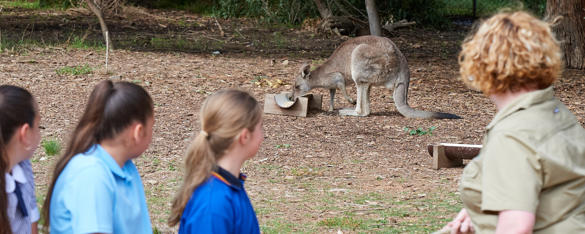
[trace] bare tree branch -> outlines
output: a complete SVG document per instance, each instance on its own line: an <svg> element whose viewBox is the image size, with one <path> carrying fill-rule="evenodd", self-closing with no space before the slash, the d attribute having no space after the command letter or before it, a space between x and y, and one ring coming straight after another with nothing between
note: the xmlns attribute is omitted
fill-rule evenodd
<svg viewBox="0 0 585 234"><path fill-rule="evenodd" d="M91 11L97 16L98 20L99 21L103 36L107 44L109 44L111 48L115 48L114 47L107 32L109 31L107 26L104 20L103 14L101 10L101 9L98 8L93 1L94 0L86 0L86 2Z"/></svg>
<svg viewBox="0 0 585 234"><path fill-rule="evenodd" d="M357 8L347 0L342 0L347 4L345 5L349 5L352 8L360 15L364 18L368 18L369 17L365 14L364 13L364 12Z"/></svg>
<svg viewBox="0 0 585 234"><path fill-rule="evenodd" d="M315 3L322 19L325 19L331 17L332 15L331 11L328 6L325 6L321 0L314 0Z"/></svg>

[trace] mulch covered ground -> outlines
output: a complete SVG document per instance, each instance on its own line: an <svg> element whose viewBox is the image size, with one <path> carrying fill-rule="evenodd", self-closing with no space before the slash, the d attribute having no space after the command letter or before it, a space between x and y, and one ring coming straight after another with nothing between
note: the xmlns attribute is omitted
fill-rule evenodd
<svg viewBox="0 0 585 234"><path fill-rule="evenodd" d="M461 168L433 170L426 145L439 142L480 144L483 131L495 113L495 108L483 94L468 89L458 79L457 51L466 32L464 27L441 32L430 29L408 28L399 30L389 35L407 57L412 75L408 103L418 109L454 113L464 118L459 120L428 120L406 119L396 111L390 91L380 87L372 88L372 115L367 117L341 117L335 112L311 112L307 118L265 114L264 126L266 137L258 155L246 163L243 171L248 174L247 188L265 232L288 231L327 232L341 230L345 232L383 230L432 230L440 225L437 221L451 218L460 205L456 191ZM234 87L248 90L263 104L265 94L291 90L292 80L303 62L322 63L343 39L303 29L272 28L249 20L219 20L178 12L151 12L149 21L126 17L112 18L114 40L120 46L110 54L109 73L104 72L104 49L78 49L62 45L38 46L23 50L0 53L0 83L26 86L38 99L42 115L43 139L56 139L65 147L69 134L83 110L87 98L94 85L104 79L132 81L144 86L154 98L156 119L153 142L149 148L136 162L143 179L153 224L159 230L166 233L175 231L164 224L169 212L169 202L182 178L182 157L189 140L199 131L198 110L205 97L219 89ZM0 22L2 36L62 40L69 33L89 34L88 39L100 37L98 26L88 31L82 26L94 24L90 16L68 11L69 19L54 23L31 20L27 30L23 24L9 23L27 18L28 13L11 10L12 14L2 14ZM567 69L555 84L556 95L575 113L581 123L585 123L585 72ZM39 201L44 198L51 168L56 156L49 157L40 148L33 158ZM90 65L94 72L84 75L58 75L56 70L68 66ZM410 135L404 128L427 128L436 127L431 135ZM335 102L336 109L352 107L339 95ZM328 90L313 90L324 97L324 105L328 102ZM284 80L284 85L268 86L266 81ZM351 87L350 94L355 98L355 88ZM127 42L134 37L135 43ZM48 12L57 15L66 13Z"/></svg>

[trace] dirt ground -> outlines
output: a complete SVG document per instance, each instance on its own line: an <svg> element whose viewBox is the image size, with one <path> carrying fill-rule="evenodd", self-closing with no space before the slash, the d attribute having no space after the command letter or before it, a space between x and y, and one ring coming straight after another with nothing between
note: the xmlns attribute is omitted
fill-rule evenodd
<svg viewBox="0 0 585 234"><path fill-rule="evenodd" d="M484 128L495 114L495 107L482 94L468 89L458 79L457 51L469 28L456 28L444 31L416 28L403 28L389 35L408 59L411 75L408 103L416 109L454 113L464 118L457 120L422 120L405 118L396 111L390 91L380 87L372 88L372 115L367 117L339 117L336 109L352 107L340 97L335 100L336 112L317 111L305 118L276 115L264 115L265 140L257 156L245 164L243 170L248 176L246 186L264 233L291 232L323 233L328 232L429 232L439 227L461 207L456 188L462 168L433 170L426 146L438 142L480 144ZM216 90L233 87L248 90L263 104L265 95L290 90L293 77L303 62L322 63L344 38L311 31L310 25L300 29L282 28L246 20L217 20L181 12L136 10L109 19L116 49L110 53L109 72L104 71L104 48L75 48L70 44L56 44L50 41L66 41L78 35L87 40L100 40L99 28L91 16L79 11L39 11L31 13L23 9L5 9L0 15L0 28L3 40L18 38L40 41L42 45L0 53L0 83L20 85L30 90L38 99L42 115L43 139L56 139L64 146L84 107L87 97L95 84L104 79L132 81L144 86L154 99L156 120L153 141L148 150L135 161L143 179L153 227L164 234L177 231L164 224L169 213L170 200L182 179L182 157L193 134L199 132L198 110L205 97ZM585 123L585 71L567 70L555 84L556 95L575 113L581 123ZM55 156L49 157L39 148L33 159L39 202L43 201ZM56 74L61 67L87 65L94 69L90 74L78 75ZM409 135L404 129L437 127L430 135ZM313 90L324 97L324 110L329 97L327 90ZM270 87L267 81L284 80L284 85ZM355 98L354 86L348 92Z"/></svg>

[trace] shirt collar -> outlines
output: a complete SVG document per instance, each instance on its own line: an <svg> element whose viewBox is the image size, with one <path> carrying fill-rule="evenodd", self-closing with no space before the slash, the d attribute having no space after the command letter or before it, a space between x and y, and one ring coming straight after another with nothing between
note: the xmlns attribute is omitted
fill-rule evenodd
<svg viewBox="0 0 585 234"><path fill-rule="evenodd" d="M132 176L130 174L126 173L124 169L125 169L133 162L129 159L125 164L123 168L121 168L113 158L101 145L97 144L89 148L88 152L95 151L95 153L96 157L103 161L111 172L116 176L128 181L132 180Z"/></svg>
<svg viewBox="0 0 585 234"><path fill-rule="evenodd" d="M516 112L521 110L526 109L534 105L553 99L554 95L554 91L552 86L545 89L533 91L520 95L501 110L497 112L493 120L487 125L486 130L490 130L499 122Z"/></svg>
<svg viewBox="0 0 585 234"><path fill-rule="evenodd" d="M237 178L229 172L219 166L217 166L211 174L215 177L229 186L235 189L239 190L243 188L243 183L246 179L247 177L242 173L240 173L239 178Z"/></svg>
<svg viewBox="0 0 585 234"><path fill-rule="evenodd" d="M5 182L6 184L5 189L7 193L11 193L15 190L16 182L23 184L27 183L27 180L22 169L19 164L16 164L12 169L11 173L5 173Z"/></svg>

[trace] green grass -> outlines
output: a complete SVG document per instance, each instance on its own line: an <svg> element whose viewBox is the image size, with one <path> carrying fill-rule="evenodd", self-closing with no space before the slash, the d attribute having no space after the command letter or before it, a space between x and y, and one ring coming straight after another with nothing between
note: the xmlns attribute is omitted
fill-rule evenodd
<svg viewBox="0 0 585 234"><path fill-rule="evenodd" d="M69 43L69 47L77 49L82 49L89 50L87 49L104 50L105 52L106 46L101 42L93 42L88 40L82 39L82 38L78 36L74 36L72 40Z"/></svg>
<svg viewBox="0 0 585 234"><path fill-rule="evenodd" d="M325 226L331 228L339 228L344 229L355 230L359 229L364 230L368 227L365 225L366 221L362 219L351 217L332 217L318 222L318 225L323 226Z"/></svg>
<svg viewBox="0 0 585 234"><path fill-rule="evenodd" d="M441 190L436 193L414 196L407 191L400 194L393 194L389 192L374 192L358 195L352 192L346 193L304 194L308 197L302 203L309 204L320 204L313 207L314 212L306 214L314 220L303 223L283 218L281 211L272 207L266 199L261 206L256 206L258 217L269 217L261 227L262 231L266 233L296 233L301 232L320 233L340 230L344 232L356 233L430 233L438 230L451 220L461 208L458 194ZM352 204L359 204L360 206L351 205L347 206L348 202ZM337 214L332 216L327 214ZM277 203L280 201L271 201ZM317 184L313 186L321 186Z"/></svg>
<svg viewBox="0 0 585 234"><path fill-rule="evenodd" d="M0 1L0 5L5 6L17 8L34 9L40 9L39 0L31 2L23 0L16 0L14 1Z"/></svg>
<svg viewBox="0 0 585 234"><path fill-rule="evenodd" d="M274 164L262 163L264 164L250 164L248 169L275 179L274 183L278 185L285 185L284 189L290 192L283 193L277 185L275 189L263 192L261 201L254 202L254 206L260 221L262 232L267 233L330 233L338 230L351 233L430 233L440 229L454 217L461 208L460 196L453 191L439 189L431 191L412 192L408 191L394 192L390 190L386 191L373 191L365 192L344 183L333 185L332 180L313 179L318 177L322 178L320 174L328 175L332 169L325 167L302 165L284 168ZM303 214L293 214L283 213L283 210L290 210L291 206L278 204L284 204L291 199L303 210L309 209L310 211L298 211ZM410 181L407 177L386 177L383 181L392 181L397 184L403 184ZM295 179L282 179L287 176L293 176ZM445 184L453 183L447 180ZM290 195L288 199L285 194Z"/></svg>
<svg viewBox="0 0 585 234"><path fill-rule="evenodd" d="M52 140L52 139L50 140L44 140L41 144L47 156L53 156L59 154L61 149L61 145L60 144L57 140Z"/></svg>
<svg viewBox="0 0 585 234"><path fill-rule="evenodd" d="M29 39L15 40L9 40L2 37L0 41L0 53L20 53L27 49L33 48L36 47L42 47L47 46L38 41Z"/></svg>
<svg viewBox="0 0 585 234"><path fill-rule="evenodd" d="M478 17L483 17L491 15L497 12L502 8L519 9L524 9L530 6L538 7L537 6L538 3L531 3L534 2L539 2L534 0L528 1L531 4L523 4L524 1L494 0L477 0L476 13ZM473 0L439 0L444 6L440 11L443 15L447 16L466 15L471 16L473 13Z"/></svg>
<svg viewBox="0 0 585 234"><path fill-rule="evenodd" d="M212 14L213 2L212 0L187 1L161 0L157 1L152 1L153 7L155 8L172 9L183 10L203 15L208 16Z"/></svg>
<svg viewBox="0 0 585 234"><path fill-rule="evenodd" d="M285 148L287 149L291 147L291 145L289 144L279 144L275 145L275 148Z"/></svg>
<svg viewBox="0 0 585 234"><path fill-rule="evenodd" d="M288 41L284 35L282 35L282 33L278 31L272 33L273 39L273 43L279 48L284 48L289 44Z"/></svg>
<svg viewBox="0 0 585 234"><path fill-rule="evenodd" d="M170 162L168 166L168 170L171 171L176 171L177 169L175 165L175 163L171 162Z"/></svg>
<svg viewBox="0 0 585 234"><path fill-rule="evenodd" d="M33 48L43 48L55 46L68 48L79 49L92 50L105 51L105 46L103 43L86 40L82 40L79 36L75 36L69 40L62 42L54 42L40 41L33 39L27 39L29 38L15 40L6 38L6 35L2 35L2 37L0 40L0 53L25 53L29 50Z"/></svg>
<svg viewBox="0 0 585 234"><path fill-rule="evenodd" d="M373 202L383 200L384 196L382 194L373 192L361 196L357 198L356 198L354 202L357 204L361 204L363 205L368 203L369 202Z"/></svg>
<svg viewBox="0 0 585 234"><path fill-rule="evenodd" d="M292 232L294 227L298 225L281 218L275 218L277 219L273 219L265 224L261 226L261 229L262 233L290 233Z"/></svg>
<svg viewBox="0 0 585 234"><path fill-rule="evenodd" d="M167 50L192 51L210 51L221 50L225 44L225 42L218 39L215 40L207 38L191 38L187 39L180 36L176 38L152 37L149 42L149 47L156 50Z"/></svg>
<svg viewBox="0 0 585 234"><path fill-rule="evenodd" d="M435 126L431 126L426 130L421 127L417 128L415 128L405 127L403 130L410 135L416 135L420 136L425 135L433 135L433 131L437 128Z"/></svg>
<svg viewBox="0 0 585 234"><path fill-rule="evenodd" d="M68 66L60 68L56 70L56 73L60 75L81 75L90 74L93 72L93 68L91 67L87 64L83 65L73 66Z"/></svg>

